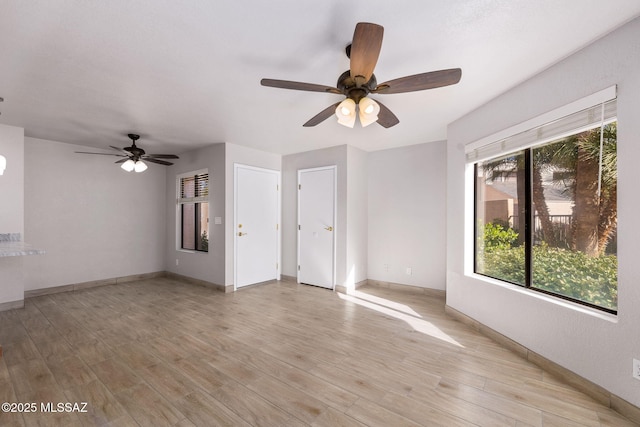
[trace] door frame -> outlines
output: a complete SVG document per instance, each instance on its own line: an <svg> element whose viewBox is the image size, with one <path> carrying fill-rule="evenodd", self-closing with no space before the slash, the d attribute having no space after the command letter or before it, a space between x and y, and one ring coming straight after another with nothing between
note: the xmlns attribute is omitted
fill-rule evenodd
<svg viewBox="0 0 640 427"><path fill-rule="evenodd" d="M337 226L337 165L327 166L303 169L298 169L297 180L297 222L298 226L297 235L297 266L300 266L300 253L301 249L300 240L300 214L301 198L300 196L301 180L302 173L326 170L333 170L334 185L333 186L333 228L332 267L332 290L335 290L336 284L336 271L337 249L337 232L339 229ZM300 285L300 272L299 268L296 268L296 280Z"/></svg>
<svg viewBox="0 0 640 427"><path fill-rule="evenodd" d="M282 208L281 203L281 171L277 170L257 167L238 163L234 163L234 218L233 225L234 247L234 292L238 289L237 283L238 271L238 236L236 231L238 223L238 171L242 169L270 173L276 175L277 179L277 223L276 252L277 263L276 274L276 280L281 280L281 235L282 229L281 212Z"/></svg>

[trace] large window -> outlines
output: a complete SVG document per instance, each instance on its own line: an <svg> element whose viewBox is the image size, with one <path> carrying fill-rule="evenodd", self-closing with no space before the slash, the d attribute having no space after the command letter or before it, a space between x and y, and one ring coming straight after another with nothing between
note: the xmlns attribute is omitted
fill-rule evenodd
<svg viewBox="0 0 640 427"><path fill-rule="evenodd" d="M617 123L615 117L615 99L531 131L530 135L546 135L541 142L523 143L520 149L475 162L475 272L487 276L574 301L612 313L617 312L617 155ZM501 143L502 148L516 143L512 140ZM512 139L524 138L517 135ZM556 132L557 138L549 132Z"/></svg>
<svg viewBox="0 0 640 427"><path fill-rule="evenodd" d="M180 243L180 249L208 252L209 234L209 204L208 200L209 192L209 179L207 171L199 171L189 174L183 175L178 178L178 208Z"/></svg>

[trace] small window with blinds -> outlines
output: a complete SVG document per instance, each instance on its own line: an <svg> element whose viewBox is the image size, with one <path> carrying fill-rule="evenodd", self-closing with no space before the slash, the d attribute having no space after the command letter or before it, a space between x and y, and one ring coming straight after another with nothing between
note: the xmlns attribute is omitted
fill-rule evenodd
<svg viewBox="0 0 640 427"><path fill-rule="evenodd" d="M181 175L178 179L178 199L177 197L180 237L180 249L204 252L208 252L209 234L209 178L208 171L204 170Z"/></svg>
<svg viewBox="0 0 640 427"><path fill-rule="evenodd" d="M615 314L617 310L617 114L615 97L509 137L467 149L467 161L474 165L475 231L474 269L476 273L572 301Z"/></svg>

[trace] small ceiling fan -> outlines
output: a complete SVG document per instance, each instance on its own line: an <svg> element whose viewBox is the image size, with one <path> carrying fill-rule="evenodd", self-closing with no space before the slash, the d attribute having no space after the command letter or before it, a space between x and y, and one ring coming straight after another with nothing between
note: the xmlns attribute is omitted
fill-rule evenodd
<svg viewBox="0 0 640 427"><path fill-rule="evenodd" d="M356 116L356 106L358 106L360 120L362 125L366 126L376 121L383 127L388 128L400 123L398 118L383 104L368 97L369 93L378 94L392 94L418 91L457 84L461 78L461 68L455 68L423 73L404 77L378 84L373 72L378 59L381 48L384 30L382 26L371 23L357 23L355 30L352 43L346 47L346 53L350 60L350 70L345 71L338 79L336 88L317 84L271 79L261 79L261 85L271 87L305 91L320 92L339 94L346 96L344 101L331 105L306 122L303 126L308 127L315 126L327 119L335 113L338 117L338 122L349 127L353 127Z"/></svg>
<svg viewBox="0 0 640 427"><path fill-rule="evenodd" d="M137 172L142 172L147 169L147 165L143 161L164 165L172 165L173 163L159 159L179 159L178 155L170 154L147 154L143 149L136 146L136 142L140 137L139 135L130 133L128 136L132 141L132 145L129 147L120 148L110 145L109 147L119 152L118 154L114 153L108 153L86 152L76 151L75 153L85 154L104 155L123 157L114 163L122 163L121 167L128 172L135 170Z"/></svg>

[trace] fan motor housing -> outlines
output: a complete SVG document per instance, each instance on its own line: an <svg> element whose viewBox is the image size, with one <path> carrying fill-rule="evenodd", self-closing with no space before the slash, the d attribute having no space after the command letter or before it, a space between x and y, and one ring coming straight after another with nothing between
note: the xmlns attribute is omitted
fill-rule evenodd
<svg viewBox="0 0 640 427"><path fill-rule="evenodd" d="M132 141L132 146L123 148L126 151L130 152L132 155L134 160L137 161L141 156L145 154L144 150L136 146L136 142L140 137L139 135L130 133L128 136Z"/></svg>
<svg viewBox="0 0 640 427"><path fill-rule="evenodd" d="M375 75L372 74L371 78L364 85L359 85L355 79L351 77L351 73L348 69L339 77L336 86L340 90L349 98L354 100L357 104L363 98L368 95L371 91L377 87L377 81Z"/></svg>

